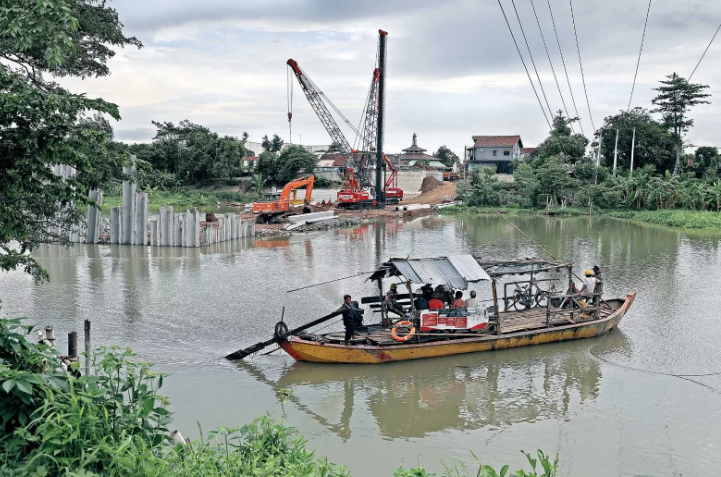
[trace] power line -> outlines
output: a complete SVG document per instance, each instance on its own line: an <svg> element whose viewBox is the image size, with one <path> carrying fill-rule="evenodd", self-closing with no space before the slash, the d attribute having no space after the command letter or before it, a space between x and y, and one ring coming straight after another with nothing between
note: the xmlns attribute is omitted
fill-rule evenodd
<svg viewBox="0 0 721 477"><path fill-rule="evenodd" d="M522 55L519 47L511 28L507 17L504 9L501 3L501 0L497 0L500 7L506 23L515 45L519 56L521 60L532 88L540 106L545 119L549 127L552 128L551 124L546 114L545 110L532 80L524 59Z"/></svg>
<svg viewBox="0 0 721 477"><path fill-rule="evenodd" d="M548 49L544 34L542 29L540 23L535 7L533 0L530 0L533 12L536 19L537 23L542 39L547 56L553 75L564 109L566 113L566 117L570 117L557 77ZM573 127L573 123L570 123L571 129L575 134L575 130Z"/></svg>
<svg viewBox="0 0 721 477"><path fill-rule="evenodd" d="M645 21L644 26L640 48L634 78L631 92L627 109L630 110L633 95L639 67L641 59L642 53L645 37L646 29L650 11L652 0L649 0L649 2Z"/></svg>
<svg viewBox="0 0 721 477"><path fill-rule="evenodd" d="M536 67L530 47L526 37L518 11L515 4L515 0L511 0L524 40L536 75L547 107L548 108L550 117L553 118L553 113L548 102L544 87L543 86L541 81L540 76Z"/></svg>
<svg viewBox="0 0 721 477"><path fill-rule="evenodd" d="M569 3L571 12L575 38L580 68L584 90L585 95L590 118L592 125L593 130L596 130L591 111L590 104L588 97L583 68L577 32L575 18L572 5L572 0L569 0Z"/></svg>
<svg viewBox="0 0 721 477"><path fill-rule="evenodd" d="M715 32L712 38L701 57L699 61L693 70L691 74L688 79L688 81L690 81L693 75L703 59L709 48L713 42L716 36L721 28L721 23Z"/></svg>
<svg viewBox="0 0 721 477"><path fill-rule="evenodd" d="M572 101L574 106L576 117L580 117L573 93L568 73L558 35L554 17L552 11L550 0L547 0L549 11L552 21L554 32L562 62L570 93ZM583 129L582 123L579 119L579 125L581 129L581 133L585 136Z"/></svg>

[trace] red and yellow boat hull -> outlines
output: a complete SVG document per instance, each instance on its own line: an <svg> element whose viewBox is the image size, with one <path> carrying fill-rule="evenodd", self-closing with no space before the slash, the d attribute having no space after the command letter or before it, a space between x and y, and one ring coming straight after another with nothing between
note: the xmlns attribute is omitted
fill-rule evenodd
<svg viewBox="0 0 721 477"><path fill-rule="evenodd" d="M376 345L338 344L312 341L294 337L279 344L290 356L299 361L325 363L374 364L454 355L511 348L594 337L604 334L618 325L634 301L637 292L629 292L619 308L607 317L595 321L496 335L483 335L476 337L424 343L406 343L391 345Z"/></svg>

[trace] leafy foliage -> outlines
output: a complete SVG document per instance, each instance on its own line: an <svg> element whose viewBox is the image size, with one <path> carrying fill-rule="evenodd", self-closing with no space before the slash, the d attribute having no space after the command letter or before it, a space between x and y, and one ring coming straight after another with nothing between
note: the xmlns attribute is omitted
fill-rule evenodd
<svg viewBox="0 0 721 477"><path fill-rule="evenodd" d="M284 142L276 133L270 140L267 135L264 136L261 144L265 151L273 153L279 153L282 149ZM330 146L333 147L333 145Z"/></svg>
<svg viewBox="0 0 721 477"><path fill-rule="evenodd" d="M278 184L284 184L296 178L301 174L311 174L315 170L317 163L317 159L315 155L307 151L302 146L290 146L277 155L273 152L267 151L261 154L258 160L257 171L266 181Z"/></svg>
<svg viewBox="0 0 721 477"><path fill-rule="evenodd" d="M443 145L438 148L438 150L432 154L435 157L447 167L452 167L460 161L457 155L447 147Z"/></svg>
<svg viewBox="0 0 721 477"><path fill-rule="evenodd" d="M122 157L109 151L107 130L85 119L88 114L104 114L116 119L120 118L117 106L105 101L71 93L43 76L104 76L108 74L107 62L114 54L112 46L142 46L137 39L124 36L116 12L103 1L89 0L50 0L39 2L24 0L4 3L0 13L0 98L0 204L0 270L10 270L20 267L40 280L48 276L29 254L39 243L64 242L64 232L78 224L83 216L70 205L88 205L88 191L104 184L110 170L119 170ZM50 167L57 164L72 166L76 172L75 177L66 180L53 174ZM8 245L15 240L19 245L15 247Z"/></svg>
<svg viewBox="0 0 721 477"><path fill-rule="evenodd" d="M578 118L567 118L563 116L562 111L559 110L557 114L553 119L553 129L550 133L549 137L539 145L534 154L538 163L542 163L546 158L553 157L558 157L563 162L569 162L574 163L584 157L586 147L589 141L582 134L573 134L570 125L574 122L578 121Z"/></svg>
<svg viewBox="0 0 721 477"><path fill-rule="evenodd" d="M538 449L537 454L537 459L528 453L521 451L526 457L531 468L530 472L521 469L508 475L509 465L504 466L498 471L491 466L480 462L476 455L472 453L478 465L478 470L469 475L477 477L554 477L557 475L558 463L558 456L552 462L549 456L542 451ZM420 466L412 469L406 469L400 468L392 475L395 477L435 477L437 474L428 473L424 467ZM466 465L462 465L461 468L445 465L444 472L440 475L444 476L469 477L468 470ZM537 469L540 462L541 468Z"/></svg>

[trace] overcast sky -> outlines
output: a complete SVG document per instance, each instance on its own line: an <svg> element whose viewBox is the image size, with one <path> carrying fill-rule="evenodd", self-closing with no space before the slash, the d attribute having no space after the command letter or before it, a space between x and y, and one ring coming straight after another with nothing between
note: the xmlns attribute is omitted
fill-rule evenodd
<svg viewBox="0 0 721 477"><path fill-rule="evenodd" d="M117 0L111 3L119 12L127 34L139 37L145 48L120 50L110 64L111 74L108 78L64 81L75 92L85 92L118 103L123 120L115 125L116 139L128 142L147 142L155 135L151 120L177 122L184 119L207 126L218 133L239 136L245 131L257 142L265 134L277 134L289 141L286 95L287 59L293 58L354 124L359 120L373 71L379 27L389 32L388 41L386 151L395 153L410 145L414 130L420 146L432 151L444 143L460 155L473 135L520 134L525 146L535 146L546 137L549 130L508 31L497 0L363 0L245 0L230 2L219 0ZM574 0L574 6L591 114L584 96L568 0L550 0L578 111L586 136L592 135L591 115L597 129L606 116L627 108L648 0ZM721 21L721 2L703 0L653 0L632 106L650 107L657 81L674 71L687 78ZM721 145L721 38L717 38L692 80L710 85L712 104L698 106L690 113L696 124L687 138L695 145ZM515 0L551 109L558 110L562 105L529 0ZM329 138L296 84L292 142L307 144L329 144ZM575 116L551 22L547 0L533 0L570 114ZM501 0L535 82L535 77L510 0ZM355 135L345 127L346 135L352 144Z"/></svg>

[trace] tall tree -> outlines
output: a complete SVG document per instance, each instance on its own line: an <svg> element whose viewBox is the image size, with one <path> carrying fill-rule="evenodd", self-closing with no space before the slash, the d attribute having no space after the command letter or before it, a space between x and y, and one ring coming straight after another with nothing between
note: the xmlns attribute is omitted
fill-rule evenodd
<svg viewBox="0 0 721 477"><path fill-rule="evenodd" d="M661 173L673 169L675 162L674 152L675 148L675 139L665 126L652 118L649 111L639 107L626 111L621 111L617 115L606 117L602 126L601 143L601 152L606 160L605 165L610 166L614 154L616 131L619 131L618 150L618 167L629 170L634 128L636 131L634 153L634 170L639 169L648 164L653 165L657 172Z"/></svg>
<svg viewBox="0 0 721 477"><path fill-rule="evenodd" d="M703 146L698 148L695 152L695 159L696 157L695 165L696 167L708 169L709 168L717 169L719 165L720 159L718 149L715 147L707 146Z"/></svg>
<svg viewBox="0 0 721 477"><path fill-rule="evenodd" d="M660 80L662 86L653 89L659 93L651 102L658 107L652 111L661 113L664 123L673 133L675 141L676 159L674 175L678 174L680 170L680 155L683 144L683 134L693 126L693 120L686 116L691 107L700 104L710 104L704 99L711 96L703 91L709 87L706 85L689 83L685 78L678 76L675 72L667 76L667 80Z"/></svg>
<svg viewBox="0 0 721 477"><path fill-rule="evenodd" d="M440 160L444 165L448 167L452 167L459 162L459 157L447 147L443 145L438 148L438 150L432 155Z"/></svg>
<svg viewBox="0 0 721 477"><path fill-rule="evenodd" d="M262 140L262 146L266 151L276 153L280 152L284 143L284 141L276 134L274 134L272 139L269 139L267 135L264 136Z"/></svg>
<svg viewBox="0 0 721 477"><path fill-rule="evenodd" d="M46 0L42 1L3 1L0 10L0 96L0 270L12 270L20 267L37 278L47 278L47 273L29 254L40 243L67 242L63 234L53 233L58 228L66 230L80 223L83 214L71 204L89 204L88 191L107 182L106 172L120 169L120 156L106 153L110 139L106 129L82 120L89 113L102 113L116 119L120 118L116 104L72 93L46 77L73 77L105 76L109 74L107 63L114 55L113 46L143 46L135 37L125 37L116 11L99 0ZM75 171L74 177L66 179L53 174L51 166L60 164L71 166ZM114 161L107 167L99 167L100 161Z"/></svg>
<svg viewBox="0 0 721 477"><path fill-rule="evenodd" d="M589 141L586 137L580 134L573 134L570 125L574 122L578 121L578 118L566 118L560 110L553 119L553 129L550 133L550 136L540 144L535 152L534 157L537 157L539 163L543 163L547 159L553 157L557 157L566 162L574 163L584 157L586 147Z"/></svg>

